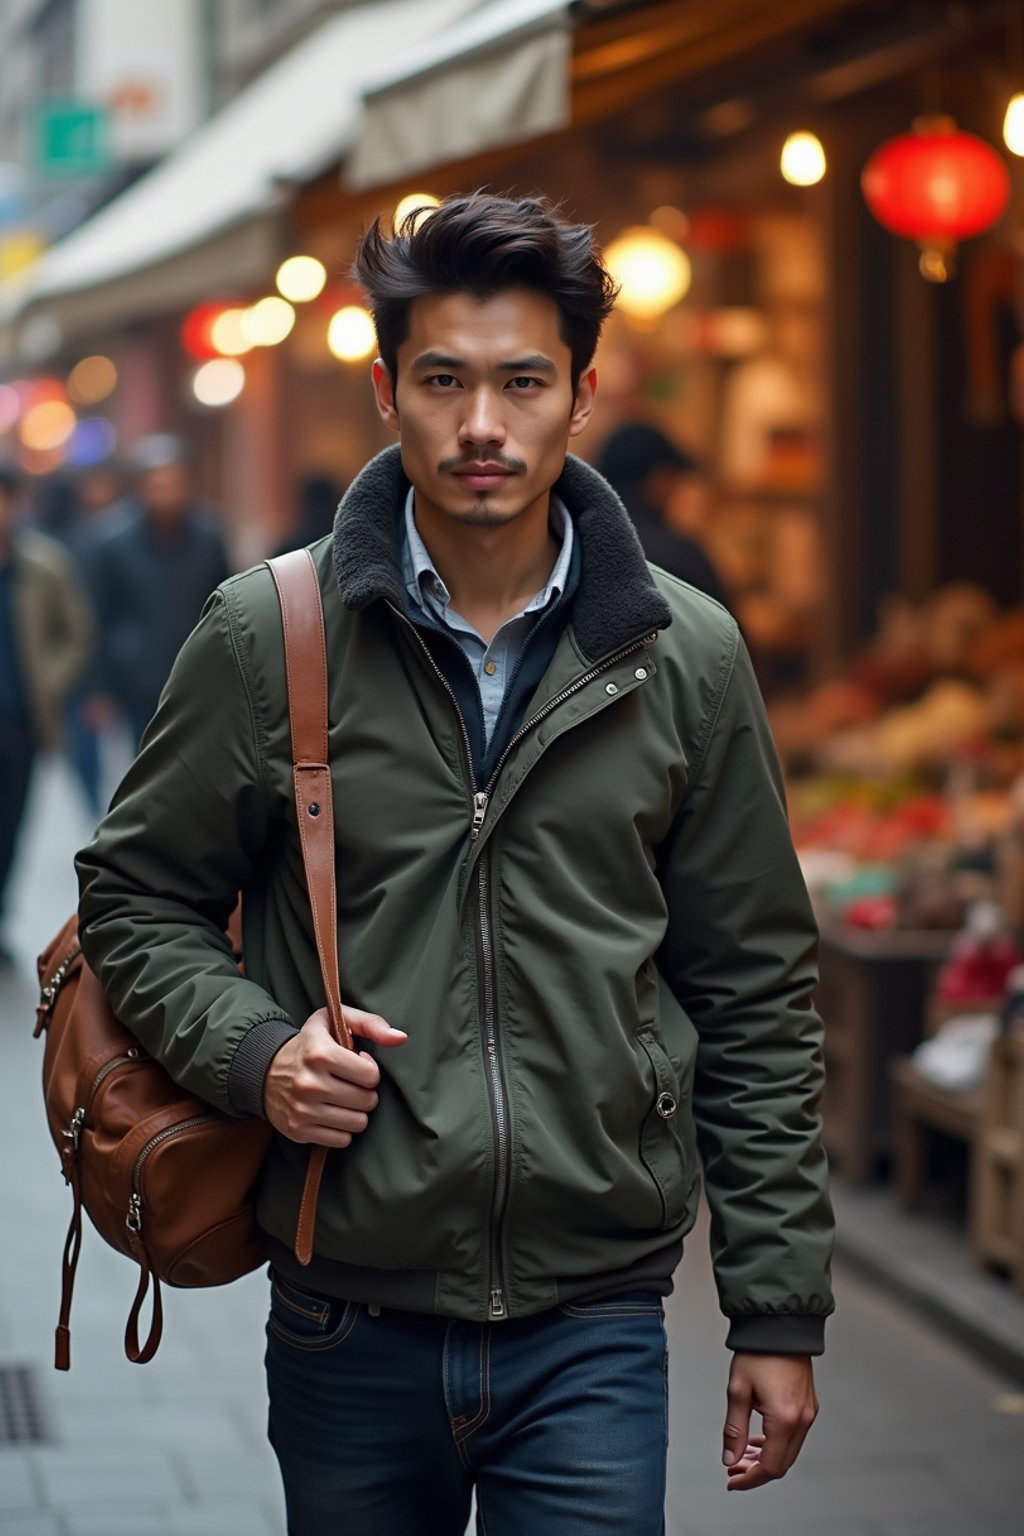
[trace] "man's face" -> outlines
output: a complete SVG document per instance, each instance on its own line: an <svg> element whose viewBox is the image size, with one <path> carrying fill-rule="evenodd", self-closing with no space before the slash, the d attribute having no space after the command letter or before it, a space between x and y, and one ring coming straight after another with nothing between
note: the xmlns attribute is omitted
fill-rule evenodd
<svg viewBox="0 0 1024 1536"><path fill-rule="evenodd" d="M458 522L478 526L500 526L514 520L544 497L562 472L569 440L583 430L592 410L596 380L593 369L584 374L573 394L570 349L560 336L558 307L544 294L512 288L484 301L465 293L425 297L411 303L407 337L398 350L396 382L379 359L373 366L374 384L381 416L400 434L403 467L417 494L417 507L428 505Z"/></svg>
<svg viewBox="0 0 1024 1536"><path fill-rule="evenodd" d="M137 484L138 497L144 507L159 519L171 521L179 517L184 510L188 497L188 476L184 465L172 463L147 470L138 477Z"/></svg>

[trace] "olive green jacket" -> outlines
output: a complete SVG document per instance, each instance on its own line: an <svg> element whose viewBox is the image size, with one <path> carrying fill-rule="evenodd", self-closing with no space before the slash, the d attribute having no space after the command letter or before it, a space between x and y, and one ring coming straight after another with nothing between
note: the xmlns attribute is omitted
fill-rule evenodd
<svg viewBox="0 0 1024 1536"><path fill-rule="evenodd" d="M14 572L13 607L15 637L35 743L44 750L58 747L61 737L61 706L91 659L95 630L91 607L73 563L61 544L33 529L20 528L12 536L11 551Z"/></svg>
<svg viewBox="0 0 1024 1536"><path fill-rule="evenodd" d="M396 448L370 463L342 503L333 537L313 545L326 617L342 988L347 1001L409 1031L405 1045L380 1054L381 1099L366 1131L327 1159L311 1269L300 1272L290 1254L308 1149L277 1136L265 1170L259 1209L275 1262L334 1295L468 1319L518 1318L565 1301L637 1285L665 1291L696 1212L701 1164L711 1206L715 1271L733 1348L819 1352L831 1300L828 1275L832 1228L817 1107L822 1077L820 1021L811 1007L817 935L788 830L782 787L758 691L734 621L710 599L647 565L623 508L603 479L571 457L557 486L582 544L581 578L553 658L490 785L476 786L454 697L403 606L398 526L406 483ZM264 1075L275 1051L323 1000L294 810L280 617L270 572L261 566L221 585L180 655L138 758L94 840L79 856L83 947L122 1019L182 1083L229 1113L261 1113ZM223 930L239 889L244 889L246 977L237 975Z"/></svg>

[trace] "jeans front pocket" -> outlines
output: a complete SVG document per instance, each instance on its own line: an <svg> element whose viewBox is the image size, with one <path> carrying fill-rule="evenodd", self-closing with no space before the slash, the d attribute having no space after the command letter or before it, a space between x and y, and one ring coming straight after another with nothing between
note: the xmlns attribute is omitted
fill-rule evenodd
<svg viewBox="0 0 1024 1536"><path fill-rule="evenodd" d="M360 1309L358 1304L324 1296L308 1291L273 1270L271 1274L271 1302L268 1326L270 1333L290 1347L316 1352L336 1349L348 1338L357 1321Z"/></svg>

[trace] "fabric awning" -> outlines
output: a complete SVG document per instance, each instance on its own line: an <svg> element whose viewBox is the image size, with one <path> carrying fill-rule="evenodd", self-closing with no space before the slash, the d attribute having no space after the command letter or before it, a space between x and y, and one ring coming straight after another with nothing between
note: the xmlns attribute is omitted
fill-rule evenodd
<svg viewBox="0 0 1024 1536"><path fill-rule="evenodd" d="M358 123L361 92L384 58L394 57L396 38L411 48L467 12L474 0L377 0L336 13L249 86L156 167L47 252L26 276L0 290L0 324L45 301L64 331L151 314L189 303L220 287L242 287L265 276L290 187L320 175L349 148Z"/></svg>
<svg viewBox="0 0 1024 1536"><path fill-rule="evenodd" d="M364 90L362 120L354 147L344 171L344 183L355 190L403 179L433 165L450 162L566 127L569 123L571 35L569 0L493 0L429 38L398 65L377 76Z"/></svg>

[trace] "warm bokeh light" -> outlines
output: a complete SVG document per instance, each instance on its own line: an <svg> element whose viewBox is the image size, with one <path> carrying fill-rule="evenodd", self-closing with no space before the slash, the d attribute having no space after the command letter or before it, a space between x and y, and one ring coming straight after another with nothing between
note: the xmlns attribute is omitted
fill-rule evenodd
<svg viewBox="0 0 1024 1536"><path fill-rule="evenodd" d="M17 420L21 413L22 405L18 392L9 385L0 385L0 432L8 430Z"/></svg>
<svg viewBox="0 0 1024 1536"><path fill-rule="evenodd" d="M192 381L193 393L200 404L213 408L221 407L232 403L241 394L245 381L245 370L241 363L231 358L219 358L206 363L197 370Z"/></svg>
<svg viewBox="0 0 1024 1536"><path fill-rule="evenodd" d="M1003 135L1006 146L1014 155L1024 157L1024 92L1019 92L1012 97L1007 106L1003 124Z"/></svg>
<svg viewBox="0 0 1024 1536"><path fill-rule="evenodd" d="M325 266L316 258L299 254L287 260L281 265L276 275L276 285L283 298L294 303L307 302L317 297L325 286L327 275Z"/></svg>
<svg viewBox="0 0 1024 1536"><path fill-rule="evenodd" d="M406 217L420 209L420 216L415 223L415 229L440 205L440 199L429 193L418 192L406 195L397 204L393 217L393 225L396 232Z"/></svg>
<svg viewBox="0 0 1024 1536"><path fill-rule="evenodd" d="M212 327L225 308L223 304L208 302L195 306L185 317L182 323L180 333L182 345L189 356L198 362L216 357L217 353L211 338Z"/></svg>
<svg viewBox="0 0 1024 1536"><path fill-rule="evenodd" d="M73 400L84 405L95 404L107 398L113 393L118 381L117 369L111 359L102 355L94 355L81 359L68 376L68 393Z"/></svg>
<svg viewBox="0 0 1024 1536"><path fill-rule="evenodd" d="M803 131L790 134L783 146L780 159L780 169L785 180L793 185L803 187L815 185L823 179L827 167L825 153L821 142L815 134Z"/></svg>
<svg viewBox="0 0 1024 1536"><path fill-rule="evenodd" d="M247 311L241 308L231 308L223 311L215 318L210 328L210 338L212 345L219 354L231 357L242 355L252 349L253 344L246 336L243 322Z"/></svg>
<svg viewBox="0 0 1024 1536"><path fill-rule="evenodd" d="M275 296L267 296L245 311L241 324L242 333L252 346L271 346L279 344L289 335L295 323L295 310L285 299Z"/></svg>
<svg viewBox="0 0 1024 1536"><path fill-rule="evenodd" d="M77 418L71 406L60 400L44 400L30 406L26 411L20 424L19 435L24 447L33 452L46 453L60 448L69 441L76 427Z"/></svg>
<svg viewBox="0 0 1024 1536"><path fill-rule="evenodd" d="M368 357L375 351L377 343L373 320L368 310L361 306L351 305L344 307L333 315L328 326L328 346L333 355L340 360L348 362L360 361Z"/></svg>
<svg viewBox="0 0 1024 1536"><path fill-rule="evenodd" d="M654 321L681 300L689 290L692 274L691 264L685 253L676 243L654 229L644 226L635 226L625 230L604 252L605 264L621 288L617 304L628 316L641 321Z"/></svg>

